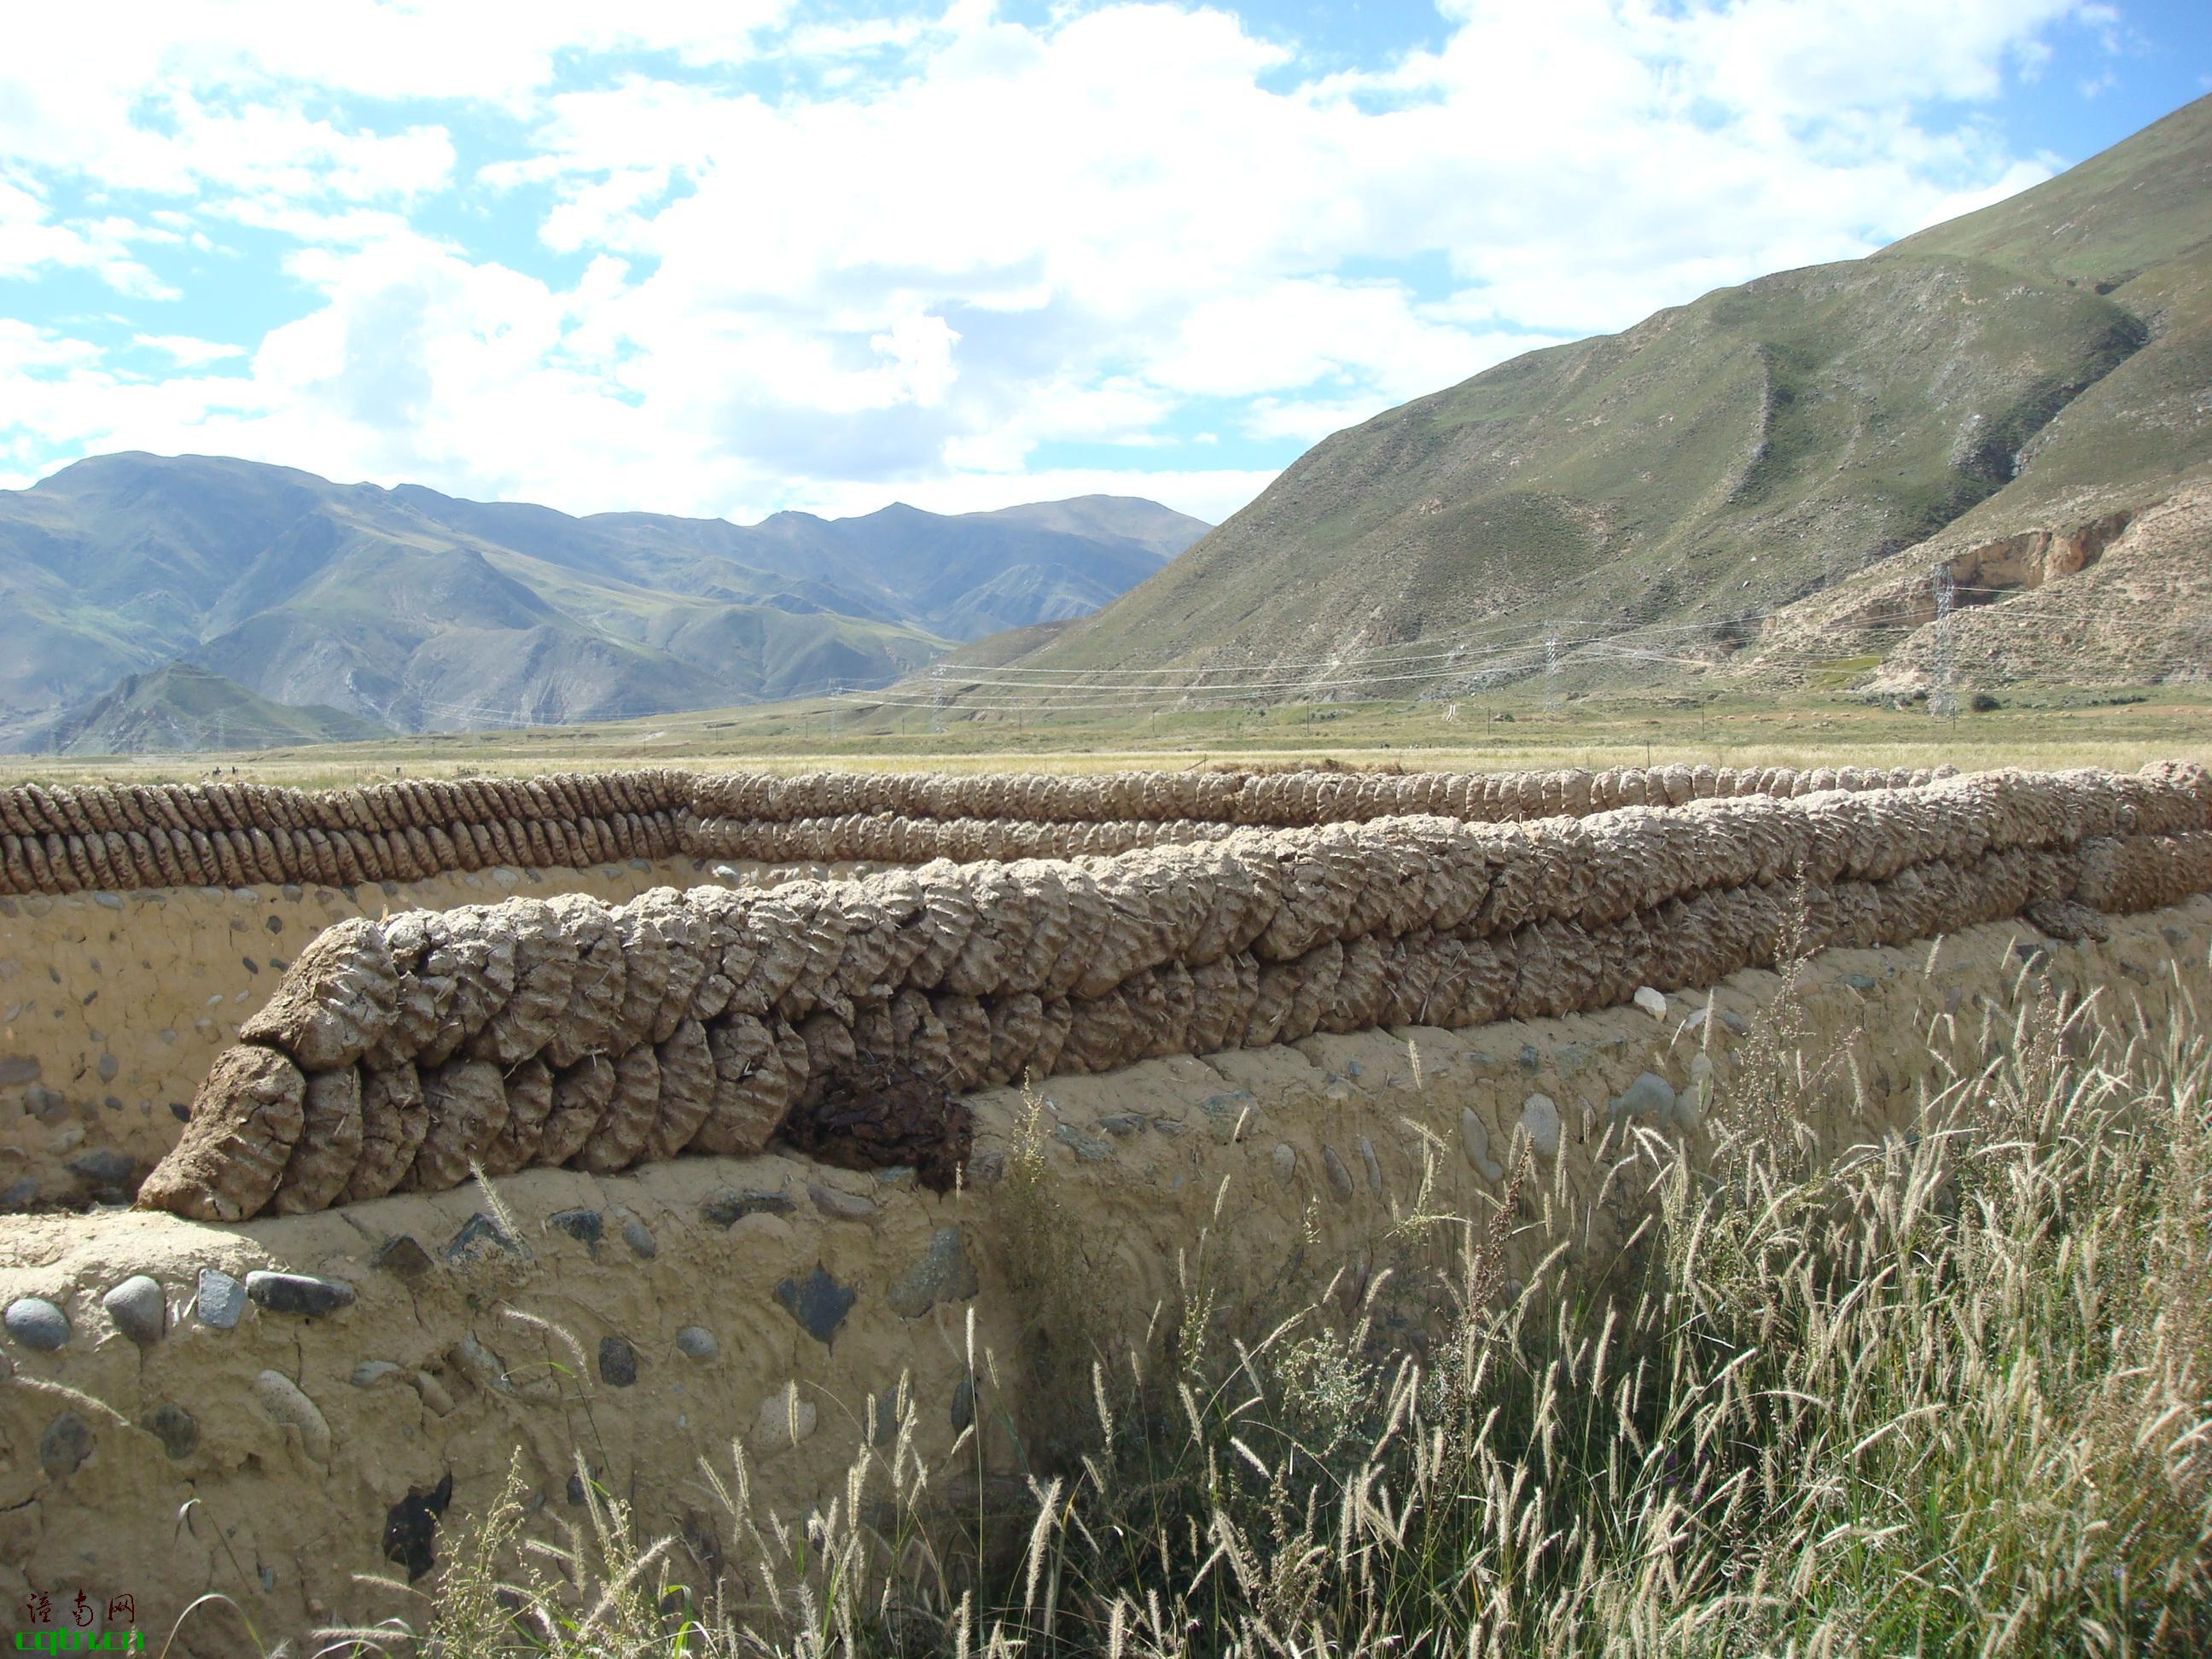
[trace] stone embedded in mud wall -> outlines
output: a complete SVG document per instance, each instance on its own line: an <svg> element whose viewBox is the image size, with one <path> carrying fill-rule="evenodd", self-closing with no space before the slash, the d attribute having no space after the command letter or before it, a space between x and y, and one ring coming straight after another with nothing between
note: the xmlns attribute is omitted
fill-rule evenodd
<svg viewBox="0 0 2212 1659"><path fill-rule="evenodd" d="M669 769L513 780L406 781L350 790L307 792L246 784L0 788L0 896L166 887L412 881L490 866L575 868L617 858L698 857L912 863L1114 854L1142 847L1217 839L1237 827L1295 827L1418 814L1501 822L1747 795L1921 787L1950 770L1828 771L1674 767L1590 774L1136 773L1084 777L819 773L787 779L751 775L704 776Z"/></svg>
<svg viewBox="0 0 2212 1659"><path fill-rule="evenodd" d="M1894 945L2057 904L2094 913L2152 908L2212 888L2212 790L2197 768L2140 773L1994 774L1902 790L1730 797L1499 826L1429 816L1261 831L1091 860L930 865L853 881L799 881L766 890L657 889L617 908L573 896L345 924L317 939L210 1076L179 1144L141 1193L142 1204L224 1219L400 1188L430 1191L549 1161L605 1174L694 1150L750 1154L784 1125L817 1152L842 1134L854 1154L957 1170L958 1123L930 1109L937 1094L1053 1073L1106 1072L1150 1056L1260 1046L1401 1023L1455 1027L1597 1009L1832 945Z"/></svg>

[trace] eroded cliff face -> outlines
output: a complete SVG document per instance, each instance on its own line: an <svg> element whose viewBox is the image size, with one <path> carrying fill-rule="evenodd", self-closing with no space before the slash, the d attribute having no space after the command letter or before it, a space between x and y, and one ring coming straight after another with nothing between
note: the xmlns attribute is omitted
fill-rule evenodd
<svg viewBox="0 0 2212 1659"><path fill-rule="evenodd" d="M1949 652L1955 683L1965 688L1996 688L2017 682L2135 686L2201 680L2212 668L2212 487L2194 478L2131 505L2115 507L2094 496L2027 528L1995 538L1942 535L1776 612L1734 667L1753 677L1801 678L1806 665L1877 651L1885 657L1860 690L1891 696L1927 690L1937 659L1936 573L1948 569L1955 585Z"/></svg>
<svg viewBox="0 0 2212 1659"><path fill-rule="evenodd" d="M540 1167L496 1182L497 1203L474 1185L222 1226L136 1211L10 1218L0 1249L0 1305L9 1315L0 1401L0 1595L135 1595L141 1628L161 1632L203 1592L233 1596L266 1638L411 1609L355 1575L426 1576L518 1469L534 1536L581 1516L576 1468L636 1507L641 1533L671 1535L680 1575L698 1584L735 1565L736 1534L697 1467L728 1468L732 1439L744 1443L758 1501L793 1518L842 1494L874 1401L911 1389L917 1452L949 1502L1018 1494L1023 1451L1052 1433L1051 1403L1025 1380L1024 1261L1036 1252L1035 1222L1002 1178L1029 1110L1017 1090L970 1093L977 1133L968 1183L940 1195L898 1170L856 1173L787 1154L676 1159L615 1176ZM1780 987L1771 973L1747 969L1711 988L1600 1012L1448 1031L1410 1024L1216 1054L1155 1059L1044 1086L1038 1139L1091 1341L1113 1352L1179 1294L1176 1260L1204 1243L1223 1327L1243 1330L1314 1294L1338 1267L1383 1263L1387 1234L1426 1180L1430 1206L1478 1213L1524 1152L1595 1261L1617 1246L1625 1218L1605 1141L1630 1127L1702 1145L1708 1085L1728 1083L1749 1024ZM1802 976L1808 1044L1847 1051L1863 1087L1814 1127L1831 1153L1909 1124L1931 1053L2010 1014L2022 979L2164 1021L2180 997L2211 995L2212 899L2111 921L2108 939L2057 939L2024 922L1972 927L1939 945L1826 951ZM234 1655L246 1639L228 1609L210 1606L188 1623L179 1652Z"/></svg>
<svg viewBox="0 0 2212 1659"><path fill-rule="evenodd" d="M1945 562L1957 585L1975 591L1974 601L1984 603L2005 591L2036 588L2074 574L2097 562L2106 550L2126 532L2139 514L2133 509L2122 509L2064 530L2040 528L1983 544Z"/></svg>
<svg viewBox="0 0 2212 1659"><path fill-rule="evenodd" d="M2118 526L2118 514L2091 521L2065 537L2054 537L2043 558L2045 574L2040 584L2028 580L1960 613L1953 622L1952 659L1960 684L1996 686L2022 681L2131 685L2201 681L2212 672L2212 490L2199 485L2147 506ZM1905 640L1869 685L1874 690L1924 684L1936 658L1933 630L1924 629ZM2032 546L2017 556L2023 578L2031 574L2038 556ZM2010 566L1998 559L1999 580Z"/></svg>

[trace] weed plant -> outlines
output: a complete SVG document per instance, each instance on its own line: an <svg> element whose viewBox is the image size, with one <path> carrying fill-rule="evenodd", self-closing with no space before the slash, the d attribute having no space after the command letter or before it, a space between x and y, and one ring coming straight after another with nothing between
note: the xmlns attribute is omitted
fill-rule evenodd
<svg viewBox="0 0 2212 1659"><path fill-rule="evenodd" d="M1503 1194L1481 1214L1407 1213L1391 1268L1346 1280L1248 1341L1223 1330L1198 1250L1182 1307L1129 1351L1085 1356L1087 1426L1001 1505L952 1499L962 1477L985 1489L979 1435L1018 1416L969 1335L975 1409L949 1458L922 1458L903 1389L893 1433L872 1422L841 1493L804 1518L765 1514L751 1493L744 1447L708 1471L726 1540L720 1583L694 1597L672 1540L639 1537L626 1509L592 1485L586 1524L550 1542L526 1525L521 1485L449 1548L433 1595L381 1628L327 1634L325 1650L556 1656L1109 1655L1117 1659L1281 1656L2192 1655L2212 1652L2212 1048L2201 1010L2160 1030L2039 994L2030 984L1966 1040L1936 1034L1923 1108L1911 1132L1823 1159L1805 1123L1848 1111L1852 1068L1815 1052L1787 990L1714 1080L1696 1152L1629 1133L1610 1177L1635 1194L1628 1249L1602 1273L1575 1261L1559 1206L1539 1202L1525 1146ZM1044 1237L1060 1224L1034 1145L1010 1172L1015 1205ZM1066 1243L1031 1256L1036 1311L1065 1320ZM1421 1343L1379 1336L1376 1310L1406 1294L1431 1311ZM1060 1326L1030 1363L1056 1394L1068 1385L1072 1327ZM1523 1283L1504 1270L1507 1255L1544 1263Z"/></svg>

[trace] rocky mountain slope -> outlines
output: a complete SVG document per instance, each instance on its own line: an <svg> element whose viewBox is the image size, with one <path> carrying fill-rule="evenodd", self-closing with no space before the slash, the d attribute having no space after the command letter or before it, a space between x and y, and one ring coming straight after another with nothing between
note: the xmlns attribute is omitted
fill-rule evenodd
<svg viewBox="0 0 2212 1659"><path fill-rule="evenodd" d="M388 729L369 720L326 707L301 708L269 701L225 678L188 663L172 663L143 674L125 676L113 689L48 728L41 736L44 750L64 754L199 753L292 744L346 742L390 735Z"/></svg>
<svg viewBox="0 0 2212 1659"><path fill-rule="evenodd" d="M1569 670L1585 678L1656 672L1577 636L1663 626L1668 672L1724 665L1784 675L1859 654L1897 653L1895 677L1911 678L1926 653L1910 636L1935 614L1929 568L1941 559L1988 573L2006 562L1977 550L2037 534L2094 549L2039 592L2042 615L2087 610L2119 592L2158 593L2157 562L2200 570L2201 514L2151 511L2212 482L2212 99L2201 100L2070 172L1994 207L1915 235L1863 260L1779 273L1662 312L1626 331L1529 354L1324 440L1258 499L1152 580L1019 659L1021 666L1075 672L1150 665L1285 665L1278 679L1342 684L1378 650L1435 641L1391 694L1468 687L1541 669L1545 639L1558 630ZM2204 672L2203 584L2143 626L2001 627L2008 644L1979 647L2012 589L1963 575L1954 653L1997 673L2136 679ZM2083 580L2106 556L2133 570Z"/></svg>
<svg viewBox="0 0 2212 1659"><path fill-rule="evenodd" d="M754 526L635 513L574 518L538 506L458 501L416 486L338 485L303 471L222 458L115 454L83 460L21 492L0 492L0 747L43 746L63 726L75 731L120 678L187 659L276 704L323 708L404 732L620 717L808 693L836 681L878 684L941 653L948 641L1087 613L1152 572L1206 526L1150 501L1103 496L949 517L899 506L848 520L786 512Z"/></svg>

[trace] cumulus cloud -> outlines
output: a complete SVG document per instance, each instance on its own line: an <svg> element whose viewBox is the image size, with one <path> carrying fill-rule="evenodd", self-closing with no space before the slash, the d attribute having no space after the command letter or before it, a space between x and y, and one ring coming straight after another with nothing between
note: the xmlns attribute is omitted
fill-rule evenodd
<svg viewBox="0 0 2212 1659"><path fill-rule="evenodd" d="M131 251L132 240L175 240L175 233L151 226L135 226L126 221L71 219L58 214L38 195L0 175L0 278L37 276L52 270L81 270L93 275L116 294L149 299L175 298L175 293Z"/></svg>
<svg viewBox="0 0 2212 1659"><path fill-rule="evenodd" d="M978 506L1097 489L1146 494L1216 518L1250 496L1297 445L1506 358L1772 269L1847 257L2042 177L2050 161L2013 155L1968 109L2045 63L2056 21L2113 22L2074 0L1445 0L1439 46L1326 73L1218 6L1080 4L1023 23L975 0L897 18L841 18L762 0L631 7L180 0L29 15L0 75L0 278L96 281L121 323L0 340L0 453L15 470L111 447L228 451L357 477L538 499L577 510L627 507L750 516L780 507ZM145 352L166 354L173 372L149 384Z"/></svg>
<svg viewBox="0 0 2212 1659"><path fill-rule="evenodd" d="M135 337L133 343L159 352L172 362L189 368L245 356L244 348L233 344L206 340L187 336L156 336L141 335Z"/></svg>

